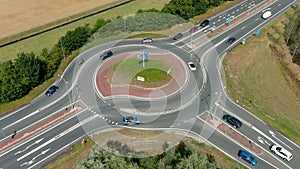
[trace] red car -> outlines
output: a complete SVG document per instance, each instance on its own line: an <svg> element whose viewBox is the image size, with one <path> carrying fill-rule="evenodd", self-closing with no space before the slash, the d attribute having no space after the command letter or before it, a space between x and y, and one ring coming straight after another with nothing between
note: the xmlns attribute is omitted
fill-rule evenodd
<svg viewBox="0 0 300 169"><path fill-rule="evenodd" d="M197 31L199 29L197 28L199 27L195 26L189 30L189 32L193 33Z"/></svg>

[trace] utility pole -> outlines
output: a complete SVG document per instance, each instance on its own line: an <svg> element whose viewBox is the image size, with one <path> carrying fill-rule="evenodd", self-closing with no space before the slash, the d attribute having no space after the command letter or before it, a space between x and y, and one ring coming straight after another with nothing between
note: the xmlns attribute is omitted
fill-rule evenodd
<svg viewBox="0 0 300 169"><path fill-rule="evenodd" d="M64 52L62 38L66 35L63 35L60 39L61 48L64 59L65 62L66 60L65 53Z"/></svg>

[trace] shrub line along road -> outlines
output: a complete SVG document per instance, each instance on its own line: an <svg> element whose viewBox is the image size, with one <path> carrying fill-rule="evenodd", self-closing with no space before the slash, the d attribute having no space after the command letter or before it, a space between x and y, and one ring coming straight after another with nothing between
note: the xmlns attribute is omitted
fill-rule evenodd
<svg viewBox="0 0 300 169"><path fill-rule="evenodd" d="M295 1L287 0L279 0L267 7L273 12L273 16L267 20L261 19L262 12L257 13L231 28L227 31L217 36L211 42L194 49L190 54L177 47L181 44L171 45L175 42L171 39L159 40L153 42L152 46L169 50L181 57L186 62L194 59L195 64L200 61L204 68L205 73L203 82L202 79L200 68L197 63L198 72L190 72L190 76L194 78L198 84L193 88L193 92L200 90L199 96L194 97L191 102L184 104L185 109L168 114L163 114L156 119L142 124L138 127L145 129L153 128L156 129L166 129L170 128L191 131L199 135L199 138L208 142L234 159L249 167L252 167L237 157L238 150L243 149L249 150L249 148L245 147L236 140L229 137L210 124L198 118L207 113L217 119L220 118L224 111L233 114L244 122L242 127L236 130L245 136L250 139L252 143L262 148L263 152L255 155L258 159L257 168L297 168L300 162L300 147L295 144L250 113L230 100L225 93L220 74L220 56L231 48L239 43L241 39L253 33L259 27L263 26L268 21L285 11ZM42 165L44 161L48 160L65 148L87 135L89 135L98 130L114 127L120 127L121 121L121 116L118 112L119 107L127 104L119 101L120 105L112 105L116 102L102 101L95 93L91 79L94 74L92 67L94 67L101 63L98 56L104 51L112 47L120 52L128 52L128 48L122 48L122 45L136 44L140 44L140 40L130 40L126 41L122 41L116 44L113 42L97 46L81 54L78 59L82 57L85 61L83 65L78 65L77 58L70 64L63 75L64 80L59 81L57 85L60 87L59 91L50 97L42 96L33 101L30 105L22 109L0 119L1 140L11 135L15 130L19 131L34 122L65 107L70 104L69 96L73 102L77 101L81 101L88 107L60 123L44 131L16 146L8 150L4 153L0 154L0 168L36 168ZM269 151L270 144L278 144L284 147L293 153L294 157L290 162L284 161ZM180 95L177 95L172 98L166 98L168 109L172 109L172 102L177 104L176 100L181 99ZM252 5L262 1L242 1L244 12L247 12L246 7L248 2ZM143 109L141 101L131 100L133 105L138 109ZM236 38L236 42L230 45L225 43L228 38L233 36ZM241 11L241 4L229 10ZM192 36L201 36L202 31L197 31ZM32 117L29 115L37 110L41 111ZM184 33L184 37L190 37L191 33ZM22 118L18 123L10 126L9 125ZM221 13L215 17L216 19L224 13ZM142 116L142 119L148 120L147 117ZM127 112L121 112L123 116ZM201 83L204 82L203 89ZM85 76L77 76L83 74ZM150 114L148 118L152 118ZM69 82L67 85L65 81Z"/></svg>

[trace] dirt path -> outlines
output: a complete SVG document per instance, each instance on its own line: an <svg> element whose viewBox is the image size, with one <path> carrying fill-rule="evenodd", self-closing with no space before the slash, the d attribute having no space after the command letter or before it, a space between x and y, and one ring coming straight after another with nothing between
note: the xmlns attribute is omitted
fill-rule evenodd
<svg viewBox="0 0 300 169"><path fill-rule="evenodd" d="M0 38L8 37L33 28L44 25L51 22L82 12L101 6L114 2L119 0L69 0L65 1L57 0L4 0L0 0Z"/></svg>

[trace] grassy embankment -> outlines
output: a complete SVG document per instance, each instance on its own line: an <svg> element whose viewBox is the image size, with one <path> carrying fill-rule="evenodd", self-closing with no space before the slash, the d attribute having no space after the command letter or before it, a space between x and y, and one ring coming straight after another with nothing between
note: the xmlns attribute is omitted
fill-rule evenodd
<svg viewBox="0 0 300 169"><path fill-rule="evenodd" d="M262 35L250 37L245 45L234 48L225 58L223 64L225 70L227 87L229 95L235 100L238 100L240 105L244 107L294 141L299 145L300 143L300 118L299 114L300 102L300 88L299 79L298 81L292 78L286 68L290 65L289 61L291 57L285 44L283 36L284 29L284 25L292 15L292 10L291 10L281 16L269 25L261 30ZM298 72L300 72L299 67L298 65Z"/></svg>

